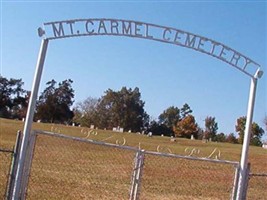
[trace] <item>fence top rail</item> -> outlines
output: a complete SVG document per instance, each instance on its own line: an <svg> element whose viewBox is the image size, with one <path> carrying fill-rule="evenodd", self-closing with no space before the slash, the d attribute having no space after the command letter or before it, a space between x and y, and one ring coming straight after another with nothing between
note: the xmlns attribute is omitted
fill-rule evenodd
<svg viewBox="0 0 267 200"><path fill-rule="evenodd" d="M134 147L127 146L123 146L115 144L103 142L104 141L97 141L89 139L82 138L66 135L57 133L47 132L49 131L34 130L33 132L34 134L38 134L38 133L51 136L58 137L71 140L82 142L94 144L98 145L102 145L112 147L123 149L125 149L135 151L139 151L139 149Z"/></svg>
<svg viewBox="0 0 267 200"><path fill-rule="evenodd" d="M249 176L258 176L267 177L267 173L250 173Z"/></svg>
<svg viewBox="0 0 267 200"><path fill-rule="evenodd" d="M239 162L235 161L219 160L212 159L208 158L200 157L184 156L180 155L167 153L163 153L151 151L145 151L146 154L161 156L177 158L192 160L203 161L211 162L216 163L221 163L235 165L235 167L239 166Z"/></svg>
<svg viewBox="0 0 267 200"><path fill-rule="evenodd" d="M0 152L10 153L14 153L14 151L13 150L5 149L0 148Z"/></svg>
<svg viewBox="0 0 267 200"><path fill-rule="evenodd" d="M97 141L89 139L81 138L76 137L62 134L45 131L39 130L35 130L34 129L33 134L40 134L57 137L71 140L88 143L99 145L102 145L112 147L134 151L142 151L143 153L152 155L170 157L184 159L193 160L204 161L208 162L219 163L235 165L235 167L238 167L239 166L239 162L235 161L219 160L212 159L208 158L203 158L188 156L176 155L178 154L163 153L151 151L140 150L139 148L127 146L123 146L116 144L108 143L101 141Z"/></svg>

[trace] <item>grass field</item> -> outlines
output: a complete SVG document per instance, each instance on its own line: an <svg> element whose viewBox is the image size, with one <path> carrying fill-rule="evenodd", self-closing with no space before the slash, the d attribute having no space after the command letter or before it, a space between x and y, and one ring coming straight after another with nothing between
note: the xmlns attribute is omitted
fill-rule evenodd
<svg viewBox="0 0 267 200"><path fill-rule="evenodd" d="M127 199L130 186L131 177L131 173L133 166L133 160L135 153L127 151L116 150L108 148L101 148L95 145L89 145L56 139L42 136L37 138L37 144L35 148L35 152L28 193L29 199L56 199L60 198L69 199L77 198L86 199ZM145 166L141 191L141 199L227 199L228 191L220 191L222 187L230 181L231 185L232 170L226 167L222 172L223 174L218 173L218 169L225 166L215 165L203 166L203 164L196 162L190 162L182 160L175 160L148 156ZM33 129L52 131L68 135L113 143L122 143L126 141L125 145L152 151L159 150L163 152L184 155L188 155L190 150L194 148L199 150L197 157L209 157L216 147L217 149L213 157L220 151L220 159L224 160L239 161L242 146L225 143L216 143L212 142L206 143L197 140L179 139L175 142L171 142L170 138L157 136L150 138L146 136L132 133L116 133L109 131L97 130L97 134L89 134L89 129L78 127L38 123L34 123ZM19 121L0 119L0 148L10 149L14 146L17 130L23 130L23 123ZM251 166L252 173L260 173L267 172L267 151L259 147L254 147L250 146L249 159ZM253 185L250 185L248 199L263 199L266 197L267 185L267 181L253 181ZM204 185L209 190L205 191L202 187L199 192L199 183ZM61 196L53 191L61 191ZM174 195L179 193L179 198ZM178 187L172 187L175 185L181 185ZM206 174L208 169L208 179ZM191 193L191 197L187 196Z"/></svg>

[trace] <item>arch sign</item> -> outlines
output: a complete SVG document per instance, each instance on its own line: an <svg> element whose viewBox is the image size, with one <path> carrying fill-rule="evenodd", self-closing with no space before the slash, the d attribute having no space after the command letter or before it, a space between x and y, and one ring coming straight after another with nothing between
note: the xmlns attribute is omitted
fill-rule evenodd
<svg viewBox="0 0 267 200"><path fill-rule="evenodd" d="M175 45L188 48L208 55L216 58L224 62L237 69L251 78L250 94L248 103L246 127L240 163L240 169L237 177L238 185L234 199L240 200L245 198L246 192L246 188L245 184L248 176L247 170L248 168L248 152L250 137L250 133L254 109L257 80L263 75L263 71L260 70L260 65L248 57L229 47L221 43L196 34L174 28L136 21L118 19L94 18L92 19L77 19L44 23L42 28L38 28L38 33L42 40L34 77L31 94L24 128L22 141L19 158L19 162L16 175L16 181L13 193L12 199L16 200L19 199L22 191L21 182L25 160L25 156L27 152L27 146L32 125L34 112L43 68L47 49L49 41L63 38L87 36L121 36L146 39Z"/></svg>
<svg viewBox="0 0 267 200"><path fill-rule="evenodd" d="M247 68L252 68L256 69L261 66L251 59L235 50L219 42L188 32L173 28L147 23L135 21L116 19L78 19L76 20L58 21L54 22L44 23L43 28L39 28L38 31L39 36L44 36L46 39L51 40L65 38L69 37L92 36L104 35L111 36L122 36L152 40L176 45L188 48L207 54L227 63L248 75L253 76L252 74L248 72Z"/></svg>

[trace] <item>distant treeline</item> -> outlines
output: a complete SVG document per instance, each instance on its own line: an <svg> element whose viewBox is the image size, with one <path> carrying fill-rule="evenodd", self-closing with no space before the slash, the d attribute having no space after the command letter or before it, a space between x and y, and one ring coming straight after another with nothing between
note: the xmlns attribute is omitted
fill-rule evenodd
<svg viewBox="0 0 267 200"><path fill-rule="evenodd" d="M128 132L142 132L147 133L151 132L154 135L160 135L189 138L202 139L210 141L237 143L242 143L244 136L246 117L239 117L236 121L235 129L238 136L237 138L234 133L224 134L226 133L218 133L218 124L215 117L209 116L205 117L205 129L201 128L196 121L191 108L187 102L180 108L173 106L168 107L159 115L157 119L152 120L150 116L146 112L144 108L145 103L141 98L141 93L138 87L132 88L123 87L118 92L111 89L106 90L101 98L95 98L89 97L83 101L77 103L73 107L74 99L74 91L72 87L73 80L68 79L58 83L54 80L47 82L46 87L37 100L36 109L34 120L39 120L46 123L52 123L77 124L88 127L92 125L101 129L108 129L112 130L115 127L119 127ZM27 108L30 96L30 92L23 89L23 83L22 79L7 78L0 76L0 117L12 119L22 119L26 117ZM261 139L265 131L254 121L252 128L251 144L259 146L262 145ZM265 123L267 127L267 118L265 118Z"/></svg>

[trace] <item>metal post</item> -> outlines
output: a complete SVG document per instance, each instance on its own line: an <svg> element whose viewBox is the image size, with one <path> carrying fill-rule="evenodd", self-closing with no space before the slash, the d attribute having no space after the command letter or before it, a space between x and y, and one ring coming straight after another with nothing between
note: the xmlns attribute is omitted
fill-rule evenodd
<svg viewBox="0 0 267 200"><path fill-rule="evenodd" d="M238 184L239 176L240 165L238 164L239 165L235 165L235 173L234 182L231 198L231 200L236 200Z"/></svg>
<svg viewBox="0 0 267 200"><path fill-rule="evenodd" d="M9 187L7 199L11 199L13 190L14 189L15 179L16 172L18 164L18 157L22 139L22 133L19 129L19 131L17 131L17 135L16 142L15 144L13 157L12 161L11 172Z"/></svg>
<svg viewBox="0 0 267 200"><path fill-rule="evenodd" d="M246 199L247 195L247 191L249 182L250 170L250 163L248 163L247 167L246 176L246 180L244 182L244 191L245 191L242 195L242 199Z"/></svg>
<svg viewBox="0 0 267 200"><path fill-rule="evenodd" d="M30 173L31 166L34 152L35 145L37 133L34 131L30 133L29 143L28 145L26 154L25 159L23 174L23 176L21 180L21 185L20 198L21 200L25 200L26 198L26 196L28 184Z"/></svg>
<svg viewBox="0 0 267 200"><path fill-rule="evenodd" d="M253 78L251 78L250 92L249 97L248 108L247 112L246 125L245 129L244 138L240 163L239 181L238 183L237 198L238 200L242 200L242 196L246 196L246 192L247 192L245 187L247 178L248 158L248 153L250 141L251 133L251 129L252 125L253 115L255 101L257 82L257 78L259 78L263 75L263 71L261 71L258 69Z"/></svg>
<svg viewBox="0 0 267 200"><path fill-rule="evenodd" d="M14 189L13 193L12 200L16 200L20 198L21 184L21 180L22 180L25 157L29 140L29 135L31 130L33 119L36 103L41 77L44 63L49 40L47 39L43 39L41 43L40 49L36 66L35 76L34 77L31 94L28 107L27 114L24 127L23 135L20 152L19 156L18 167L16 175Z"/></svg>
<svg viewBox="0 0 267 200"><path fill-rule="evenodd" d="M142 174L144 163L144 150L141 150L137 152L135 160L135 164L132 179L132 184L130 194L130 200L138 200L139 198L140 189L141 183Z"/></svg>

